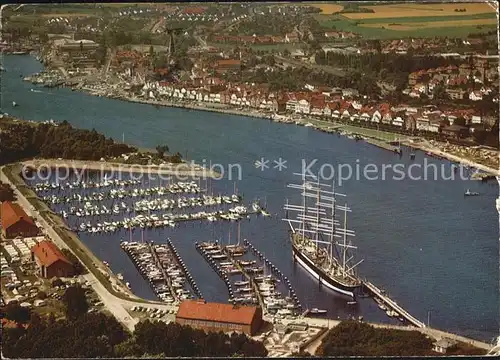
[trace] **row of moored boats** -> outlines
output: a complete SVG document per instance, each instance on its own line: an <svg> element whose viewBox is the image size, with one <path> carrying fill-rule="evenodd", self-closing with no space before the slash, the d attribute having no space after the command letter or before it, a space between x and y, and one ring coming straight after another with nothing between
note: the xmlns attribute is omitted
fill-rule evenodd
<svg viewBox="0 0 500 360"><path fill-rule="evenodd" d="M127 253L139 271L148 282L159 299L167 303L177 303L180 301L195 298L187 288L186 278L189 279L195 291L200 292L190 274L185 272L185 267L181 258L178 263L178 259L167 244L160 244L129 242L123 241L120 245L123 250Z"/></svg>

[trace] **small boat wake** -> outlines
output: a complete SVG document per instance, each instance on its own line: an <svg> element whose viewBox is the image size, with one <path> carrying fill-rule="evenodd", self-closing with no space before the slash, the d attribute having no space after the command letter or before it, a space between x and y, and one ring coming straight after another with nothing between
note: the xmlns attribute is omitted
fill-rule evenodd
<svg viewBox="0 0 500 360"><path fill-rule="evenodd" d="M31 92L39 93L43 93L42 92L41 90L31 89Z"/></svg>

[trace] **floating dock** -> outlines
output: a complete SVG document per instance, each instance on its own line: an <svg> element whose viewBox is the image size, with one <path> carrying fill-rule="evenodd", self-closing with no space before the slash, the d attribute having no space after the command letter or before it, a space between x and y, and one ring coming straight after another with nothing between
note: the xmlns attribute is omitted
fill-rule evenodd
<svg viewBox="0 0 500 360"><path fill-rule="evenodd" d="M172 243L170 239L167 239L167 245L170 249L184 273L188 282L193 290L195 294L199 299L203 299L203 296L192 276L189 272L185 264L180 256L177 251L175 247Z"/></svg>

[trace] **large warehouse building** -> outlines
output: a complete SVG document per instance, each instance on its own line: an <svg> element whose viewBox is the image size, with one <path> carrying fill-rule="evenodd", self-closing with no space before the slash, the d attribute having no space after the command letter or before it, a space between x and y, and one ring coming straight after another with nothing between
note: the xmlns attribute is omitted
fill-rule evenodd
<svg viewBox="0 0 500 360"><path fill-rule="evenodd" d="M31 249L32 255L32 259L37 264L39 275L45 278L60 277L69 277L73 276L74 269L72 264L66 258L57 246L49 241L45 240L40 242Z"/></svg>
<svg viewBox="0 0 500 360"><path fill-rule="evenodd" d="M203 300L185 300L180 305L176 317L176 323L183 325L188 325L195 328L202 329L206 331L241 332L249 335L253 335L259 330L262 325L262 310L260 307L248 306L236 306L228 304L216 303L208 303Z"/></svg>
<svg viewBox="0 0 500 360"><path fill-rule="evenodd" d="M39 231L32 218L28 216L18 204L7 201L1 203L0 211L2 230L2 235L6 238L11 239L19 236L24 237L34 237L38 235Z"/></svg>

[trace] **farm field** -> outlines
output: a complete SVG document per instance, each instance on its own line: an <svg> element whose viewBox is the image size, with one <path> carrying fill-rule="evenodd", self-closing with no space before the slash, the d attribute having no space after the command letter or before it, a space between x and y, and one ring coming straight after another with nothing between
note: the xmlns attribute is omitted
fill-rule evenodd
<svg viewBox="0 0 500 360"><path fill-rule="evenodd" d="M476 26L489 25L496 25L497 20L493 18L494 19L483 19L461 20L426 22L416 22L394 23L373 23L361 24L360 26L364 27L375 28L383 28L391 30L402 31L407 31L430 28L464 27Z"/></svg>
<svg viewBox="0 0 500 360"><path fill-rule="evenodd" d="M403 4L384 5L366 6L361 7L374 10L374 13L347 13L343 15L348 18L358 20L384 18L420 17L425 16L468 16L478 14L490 13L495 14L495 10L491 6L486 3L457 3L435 4L407 3ZM456 12L455 9L466 9L466 12Z"/></svg>
<svg viewBox="0 0 500 360"><path fill-rule="evenodd" d="M344 6L335 4L319 3L310 3L306 4L310 6L316 7L322 10L322 14L333 14L337 12L339 12L343 10Z"/></svg>
<svg viewBox="0 0 500 360"><path fill-rule="evenodd" d="M315 15L316 20L326 29L334 29L340 31L354 32L365 38L376 39L394 39L401 38L402 35L416 37L433 37L438 36L465 37L470 34L488 32L496 29L496 17L494 13L469 15L470 16L435 16L405 17L396 17L392 14L386 13L384 18L364 19L355 20L347 18L345 14L325 15L321 14Z"/></svg>

